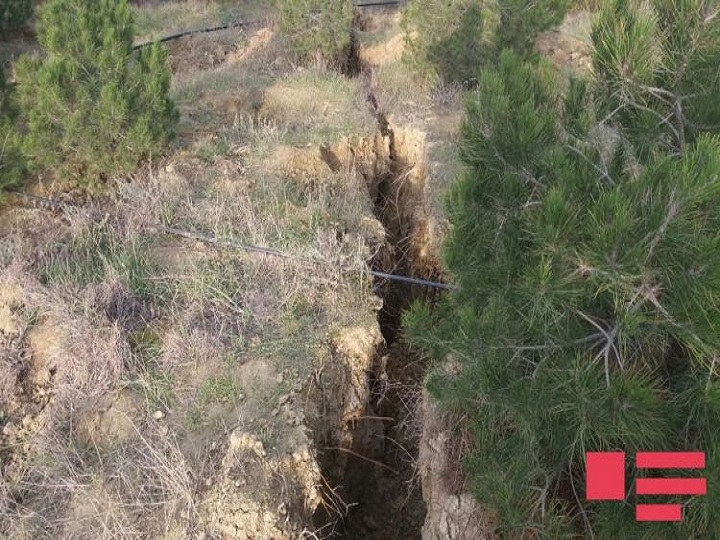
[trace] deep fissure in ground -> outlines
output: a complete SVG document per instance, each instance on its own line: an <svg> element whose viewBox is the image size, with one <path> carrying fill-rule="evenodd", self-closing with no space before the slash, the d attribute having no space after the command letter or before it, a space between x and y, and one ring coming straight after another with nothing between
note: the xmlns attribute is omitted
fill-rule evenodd
<svg viewBox="0 0 720 540"><path fill-rule="evenodd" d="M315 514L315 524L322 537L356 539L395 540L400 538L410 540L420 539L426 512L416 463L422 426L419 414L422 397L422 383L426 366L422 360L408 350L401 333L402 314L416 300L434 302L439 291L415 285L378 278L373 283L375 294L384 301L378 313L378 323L384 341L375 351L373 367L367 377L370 397L365 416L374 422L357 422L353 428L352 446L347 453L325 452L319 456L324 477L336 486L330 506L346 510L334 514L323 507ZM437 281L440 273L437 268L413 263L411 244L415 230L422 225L408 205L422 198L422 194L411 191L419 189L405 180L415 165L407 156L399 155L396 143L396 134L373 93L368 92L367 101L382 136L388 145L387 155L375 155L385 162L379 174L364 178L373 199L374 214L385 230L386 242L369 263L371 270ZM360 58L356 31L364 23L356 13L347 58L342 70L345 75L353 78L368 74ZM341 478L337 476L338 463L345 463Z"/></svg>
<svg viewBox="0 0 720 540"><path fill-rule="evenodd" d="M420 539L426 511L416 465L418 446L422 428L419 416L422 382L426 367L423 361L408 350L401 336L401 316L414 300L433 301L436 291L415 285L377 278L374 283L374 291L384 302L378 314L378 323L385 342L376 351L374 365L368 376L370 398L365 415L382 419L382 429L377 433L361 422L357 427L351 454L343 456L347 461L343 478L331 479L340 487L338 493L345 502L351 505L346 515L336 521L335 538L395 539ZM369 263L372 270L436 280L438 271L413 265L411 244L414 232L420 224L413 212L402 206L417 200L417 187L406 181L415 164L397 152L395 133L374 96L369 94L368 102L377 122L380 133L387 142L389 150L383 172L377 176L365 179L370 193L374 195L374 214L385 229L386 239L384 246ZM333 455L323 457L333 463Z"/></svg>

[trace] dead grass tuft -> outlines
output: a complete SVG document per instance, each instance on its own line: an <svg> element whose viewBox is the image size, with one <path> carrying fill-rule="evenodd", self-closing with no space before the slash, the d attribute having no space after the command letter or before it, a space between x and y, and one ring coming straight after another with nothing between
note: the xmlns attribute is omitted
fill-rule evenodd
<svg viewBox="0 0 720 540"><path fill-rule="evenodd" d="M19 208L0 215L0 429L0 536L23 538L181 538L248 530L247 509L256 517L257 531L300 531L320 501L319 489L343 513L354 501L334 498L338 487L322 484L306 425L346 442L351 435L342 417L362 410L367 391L363 386L380 335L374 320L379 306L366 273L367 263L387 235L372 214L372 201L359 172L368 172L368 185L384 166L384 145L366 101L368 89L376 93L384 111L409 118L450 116L457 96L454 88L438 88L434 95L399 61L381 61L372 77L344 78L319 61L307 66L292 66L271 25L184 39L172 45L175 70L172 92L182 111L181 135L172 154L113 184L114 196L86 204L76 193L62 195L62 187L37 182L34 191L84 205L80 209ZM267 12L267 2L149 2L135 9L141 39ZM167 225L239 243L279 249L293 257L282 259L164 234ZM401 386L390 388L407 418L395 438L401 460L413 453L400 439L415 434L416 395ZM381 18L364 25L364 46L398 42ZM418 146L398 128L398 149L409 156ZM333 336L348 334L347 352L337 351ZM241 442L241 432L253 447L224 451ZM455 128L447 120L441 139ZM447 157L438 145L438 163Z"/></svg>

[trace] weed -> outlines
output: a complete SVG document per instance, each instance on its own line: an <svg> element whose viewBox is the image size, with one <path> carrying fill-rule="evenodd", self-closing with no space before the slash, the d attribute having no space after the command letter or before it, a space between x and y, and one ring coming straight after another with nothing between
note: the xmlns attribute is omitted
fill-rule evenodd
<svg viewBox="0 0 720 540"><path fill-rule="evenodd" d="M264 449L268 450L272 450L277 446L279 439L278 435L275 431L274 427L271 424L267 423L261 427L259 434L259 439L262 444Z"/></svg>
<svg viewBox="0 0 720 540"><path fill-rule="evenodd" d="M156 292L151 278L156 266L151 254L152 241L150 237L138 237L125 240L117 237L105 226L94 224L67 242L58 242L51 251L49 258L42 262L39 274L42 283L48 285L67 283L83 288L89 284L101 282L112 274L126 280L131 292L141 298L150 298Z"/></svg>
<svg viewBox="0 0 720 540"><path fill-rule="evenodd" d="M219 377L212 377L206 380L199 389L196 399L188 414L188 424L193 429L199 428L203 423L205 419L208 406L216 404L231 404L236 402L240 393L237 383L234 379L231 374L225 374Z"/></svg>
<svg viewBox="0 0 720 540"><path fill-rule="evenodd" d="M203 140L196 149L196 156L206 163L211 163L222 157L228 155L230 151L230 147L226 138L221 136L219 137L215 136Z"/></svg>
<svg viewBox="0 0 720 540"><path fill-rule="evenodd" d="M159 365L159 361L163 353L162 343L156 333L148 328L130 334L128 339L134 359L132 379L128 382L131 388L136 388L144 394L148 410L152 411L170 409L175 398L173 387L173 376Z"/></svg>

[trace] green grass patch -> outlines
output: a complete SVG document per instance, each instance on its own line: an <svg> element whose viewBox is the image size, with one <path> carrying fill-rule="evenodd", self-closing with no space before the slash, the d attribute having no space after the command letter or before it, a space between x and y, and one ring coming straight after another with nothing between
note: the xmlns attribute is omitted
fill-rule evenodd
<svg viewBox="0 0 720 540"><path fill-rule="evenodd" d="M190 428L196 429L202 425L207 417L207 410L211 405L220 404L232 404L237 401L240 393L239 388L237 383L230 373L217 377L212 377L206 380L201 386L198 392L197 397L188 414L188 424Z"/></svg>
<svg viewBox="0 0 720 540"><path fill-rule="evenodd" d="M43 263L40 270L40 279L43 284L69 283L81 287L102 281L112 273L126 279L131 292L142 298L152 297L157 288L152 279L157 267L151 253L152 242L149 237L137 237L127 241L113 236L108 229L99 225L92 225L90 228L68 242L58 242L52 249L48 260Z"/></svg>
<svg viewBox="0 0 720 540"><path fill-rule="evenodd" d="M161 368L158 362L163 352L162 341L155 331L148 328L129 334L128 339L134 361L134 367L131 378L128 384L130 388L137 390L145 396L148 411L167 410L172 406L175 398L172 375Z"/></svg>

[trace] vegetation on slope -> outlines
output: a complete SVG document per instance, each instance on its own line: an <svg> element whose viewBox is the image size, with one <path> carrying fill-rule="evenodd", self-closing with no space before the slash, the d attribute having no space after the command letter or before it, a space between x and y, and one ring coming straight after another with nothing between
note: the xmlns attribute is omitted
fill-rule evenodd
<svg viewBox="0 0 720 540"><path fill-rule="evenodd" d="M465 0L450 2L440 2L436 0L411 0L404 13L403 21L406 32L406 59L418 69L447 82L476 83L479 68L496 58L503 48L512 48L523 54L532 55L535 37L541 32L561 22L567 8L567 0L556 0L541 2L522 0L503 1Z"/></svg>
<svg viewBox="0 0 720 540"><path fill-rule="evenodd" d="M33 14L34 8L34 0L0 0L0 35L4 37L10 31L20 29L29 21Z"/></svg>
<svg viewBox="0 0 720 540"><path fill-rule="evenodd" d="M474 444L464 464L478 498L499 516L499 531L504 537L713 538L720 536L717 495L666 498L683 503L686 512L682 524L636 523L633 494L623 502L589 503L585 501L584 459L587 451L624 450L631 458L637 450L706 450L708 486L720 481L720 384L716 365L720 347L720 218L720 138L717 133L718 55L720 21L717 2L631 2L615 0L606 3L593 29L594 78L564 80L544 62L530 63L509 50L480 72L479 89L468 98L460 150L467 169L451 191L447 208L454 227L445 248L445 261L461 289L447 297L433 314L418 305L405 319L410 340L437 360L427 382L432 394L450 410L463 417ZM627 461L627 486L644 474Z"/></svg>
<svg viewBox="0 0 720 540"><path fill-rule="evenodd" d="M152 46L135 55L132 50L134 32L131 12L127 1L52 0L41 7L37 24L38 39L45 53L43 57L24 57L16 64L17 96L20 109L20 124L25 133L23 145L30 166L37 171L54 169L63 177L69 177L88 183L133 170L140 159L159 152L172 137L178 116L173 103L169 100L170 72L166 62L166 54L159 45Z"/></svg>
<svg viewBox="0 0 720 540"><path fill-rule="evenodd" d="M299 60L306 60L318 54L330 61L337 61L343 53L347 55L351 39L351 29L353 17L352 4L350 0L275 0L279 11L280 29L294 54Z"/></svg>
<svg viewBox="0 0 720 540"><path fill-rule="evenodd" d="M22 177L23 169L23 162L18 135L14 124L17 112L12 100L12 90L7 83L4 71L0 65L0 190L17 185Z"/></svg>

